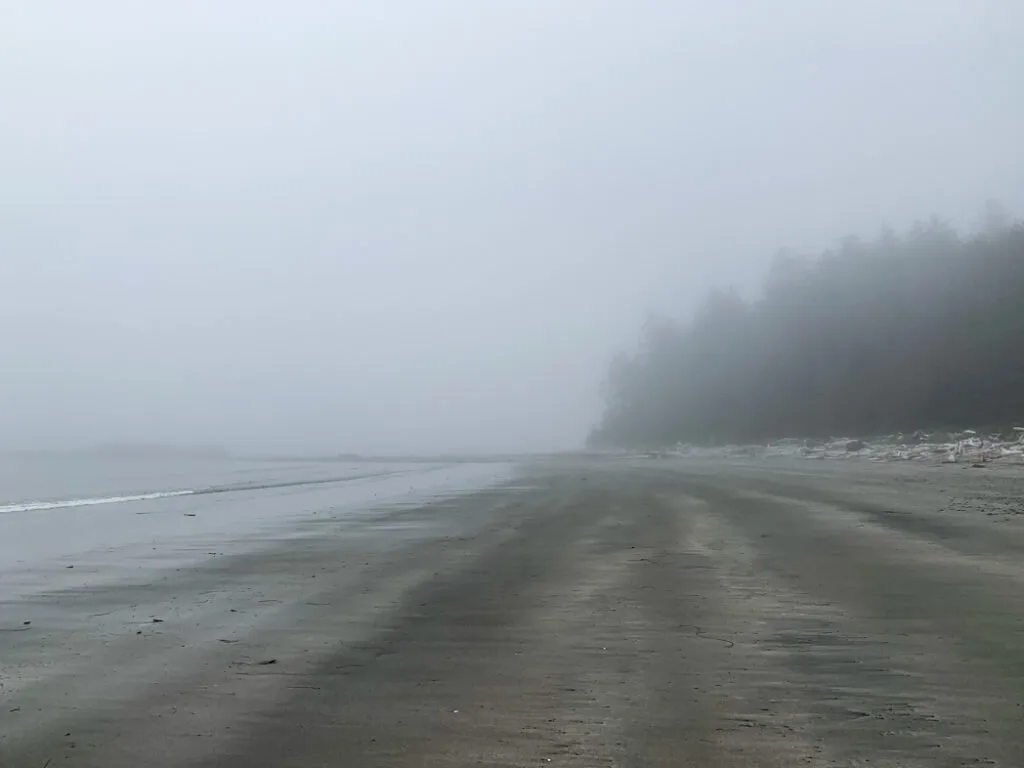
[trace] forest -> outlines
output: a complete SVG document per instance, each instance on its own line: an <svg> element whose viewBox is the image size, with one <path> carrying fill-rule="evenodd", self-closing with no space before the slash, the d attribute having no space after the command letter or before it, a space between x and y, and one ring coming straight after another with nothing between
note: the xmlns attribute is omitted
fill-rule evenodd
<svg viewBox="0 0 1024 768"><path fill-rule="evenodd" d="M871 240L848 236L826 252L808 257L781 250L770 263L758 296L748 300L734 290L713 290L688 320L654 317L645 322L636 351L613 359L604 384L605 414L587 440L591 448L649 448L683 443L699 445L761 442L785 437L876 436L925 429L1001 429L1024 422L1024 224L990 201L975 231L961 232L939 218L916 224L902 233L887 229Z"/></svg>

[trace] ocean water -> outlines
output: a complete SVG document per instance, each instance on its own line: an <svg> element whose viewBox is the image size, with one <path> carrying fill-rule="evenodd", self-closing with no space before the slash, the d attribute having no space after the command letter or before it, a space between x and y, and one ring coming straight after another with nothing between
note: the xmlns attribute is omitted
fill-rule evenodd
<svg viewBox="0 0 1024 768"><path fill-rule="evenodd" d="M0 456L0 512L142 500L166 496L338 481L363 476L374 476L423 469L430 465L371 462L250 461L226 459L118 459L82 456L8 456Z"/></svg>
<svg viewBox="0 0 1024 768"><path fill-rule="evenodd" d="M199 566L214 557L247 552L297 537L347 535L381 524L396 507L417 506L508 481L517 474L515 465L498 463L272 462L218 460L170 461L153 459L35 458L0 458L0 615L7 603L57 591L90 589L126 579L145 584L159 577L158 572Z"/></svg>

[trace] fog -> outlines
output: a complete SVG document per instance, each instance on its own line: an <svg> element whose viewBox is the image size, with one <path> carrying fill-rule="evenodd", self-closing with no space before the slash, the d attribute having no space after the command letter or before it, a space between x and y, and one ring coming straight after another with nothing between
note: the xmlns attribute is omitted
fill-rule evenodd
<svg viewBox="0 0 1024 768"><path fill-rule="evenodd" d="M213 442L238 450L404 452L545 450L578 446L601 414L600 386L610 356L633 341L648 310L682 314L712 285L754 283L777 247L818 248L849 232L865 234L935 213L968 223L987 197L1024 211L1020 30L1024 7L1004 0L724 2L406 0L387 3L275 2L54 2L4 3L0 23L0 272L3 373L0 377L0 447L70 447L108 441Z"/></svg>

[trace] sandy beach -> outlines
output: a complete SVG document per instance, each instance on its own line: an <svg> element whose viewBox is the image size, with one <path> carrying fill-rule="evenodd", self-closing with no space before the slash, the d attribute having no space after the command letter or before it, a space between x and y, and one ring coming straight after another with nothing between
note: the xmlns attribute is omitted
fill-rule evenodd
<svg viewBox="0 0 1024 768"><path fill-rule="evenodd" d="M0 611L3 711L0 720L0 764L7 768L54 766L463 766L470 765L943 766L1024 764L1020 701L1024 664L1024 530L1018 501L1024 483L1018 472L853 463L776 463L646 461L442 467L398 477L359 480L359 492L344 483L126 503L105 509L104 515L167 515L175 536L148 553L140 541L103 553L82 551L21 570L6 562ZM228 530L250 521L243 535Z"/></svg>

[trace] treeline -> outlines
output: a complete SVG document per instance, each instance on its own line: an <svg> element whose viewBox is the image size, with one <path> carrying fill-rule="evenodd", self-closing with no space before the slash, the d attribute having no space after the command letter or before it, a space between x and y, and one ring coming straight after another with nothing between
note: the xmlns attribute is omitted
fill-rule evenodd
<svg viewBox="0 0 1024 768"><path fill-rule="evenodd" d="M879 435L916 429L982 427L1024 424L1024 227L990 203L979 232L962 234L938 219L920 223L901 235L887 230L871 242L852 237L813 259L783 252L773 260L757 300L745 301L734 291L714 291L687 324L656 318L645 325L637 352L614 359L606 381L606 411L588 440L592 447L654 447L683 442L701 444L762 441L789 436Z"/></svg>

